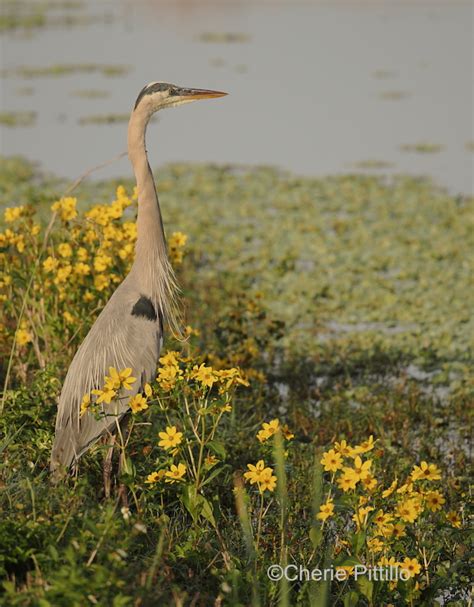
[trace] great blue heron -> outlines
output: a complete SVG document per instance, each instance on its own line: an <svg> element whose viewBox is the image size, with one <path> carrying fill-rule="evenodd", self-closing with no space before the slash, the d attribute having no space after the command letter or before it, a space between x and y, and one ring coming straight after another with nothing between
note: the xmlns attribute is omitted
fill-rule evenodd
<svg viewBox="0 0 474 607"><path fill-rule="evenodd" d="M163 339L164 319L171 325L176 322L176 280L168 258L161 214L152 172L149 166L145 144L145 135L148 122L156 111L202 99L220 97L227 94L219 91L179 87L165 82L153 82L144 87L139 94L130 118L128 129L128 153L136 179L138 195L137 236L134 262L129 273L110 298L75 355L67 373L60 397L51 460L51 470L55 480L96 442L102 435L113 432L119 419L128 411L129 397L141 392L145 384L153 380ZM112 401L104 410L105 415L99 419L87 412L81 417L80 410L83 396L102 386L111 366L117 369L132 368L137 379L125 398Z"/></svg>

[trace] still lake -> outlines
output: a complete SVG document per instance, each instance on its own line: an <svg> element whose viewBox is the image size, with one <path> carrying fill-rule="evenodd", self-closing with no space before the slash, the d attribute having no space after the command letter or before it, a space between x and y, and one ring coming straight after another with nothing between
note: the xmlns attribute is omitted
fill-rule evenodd
<svg viewBox="0 0 474 607"><path fill-rule="evenodd" d="M95 18L84 25L51 25L28 32L17 30L0 34L2 70L60 64L105 64L131 67L126 75L111 77L97 72L29 78L11 75L1 79L1 111L36 111L36 124L28 127L0 127L0 152L5 155L24 155L60 176L72 178L126 149L126 124L79 124L81 118L99 115L128 113L144 83L158 79L186 86L224 90L230 93L226 98L198 103L161 114L158 123L149 128L148 149L152 166L177 161L275 165L305 176L370 171L427 175L454 193L472 191L473 130L472 51L472 6L470 2L396 1L268 2L144 1L85 2L69 13ZM95 177L130 176L128 160L124 158L98 173ZM77 96L77 91L92 90L103 96Z"/></svg>

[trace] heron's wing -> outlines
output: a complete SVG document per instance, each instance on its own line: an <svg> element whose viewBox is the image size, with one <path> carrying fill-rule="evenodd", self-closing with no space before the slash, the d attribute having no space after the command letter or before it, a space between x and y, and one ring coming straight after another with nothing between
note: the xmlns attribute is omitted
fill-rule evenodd
<svg viewBox="0 0 474 607"><path fill-rule="evenodd" d="M99 316L77 352L69 368L60 396L51 464L53 470L61 466L67 467L80 456L103 434L116 426L116 420L123 416L129 408L128 403L130 398L142 390L145 383L151 381L154 376L163 338L163 325L161 315L152 301L124 281L115 292ZM104 377L109 374L110 366L120 370L126 368L132 368L132 376L136 378L131 390L122 390L117 399L108 404L103 404L103 412L107 415L98 420L88 411L80 418L80 407L84 395L95 389L101 389L104 384Z"/></svg>

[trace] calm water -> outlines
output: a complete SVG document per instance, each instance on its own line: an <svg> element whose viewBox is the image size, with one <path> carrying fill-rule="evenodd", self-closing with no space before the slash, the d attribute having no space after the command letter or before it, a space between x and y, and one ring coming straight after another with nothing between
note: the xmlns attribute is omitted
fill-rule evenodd
<svg viewBox="0 0 474 607"><path fill-rule="evenodd" d="M472 4L460 2L381 2L272 2L138 1L116 0L112 2L91 2L79 13L98 16L96 23L68 28L51 27L26 35L17 32L0 35L2 68L73 63L128 64L132 70L125 76L113 78L92 73L55 78L1 79L1 110L34 110L39 114L35 127L0 128L2 154L22 154L41 163L46 169L71 178L123 151L126 145L126 124L79 126L78 119L86 115L128 112L142 86L152 80L163 80L190 86L214 88L230 92L226 98L204 102L161 113L159 123L151 126L148 137L148 149L153 167L169 161L205 161L276 165L300 174L318 175L359 170L355 164L369 160L383 161L394 165L381 171L429 175L454 192L472 191L472 152L466 149L466 143L473 140L472 91ZM204 42L199 38L204 32L245 34L247 40L228 43ZM399 146L424 142L443 145L439 153L402 152ZM126 157L96 176L130 175ZM91 99L72 96L77 89L99 89L109 91L109 97ZM18 88L33 87L32 95L18 95Z"/></svg>

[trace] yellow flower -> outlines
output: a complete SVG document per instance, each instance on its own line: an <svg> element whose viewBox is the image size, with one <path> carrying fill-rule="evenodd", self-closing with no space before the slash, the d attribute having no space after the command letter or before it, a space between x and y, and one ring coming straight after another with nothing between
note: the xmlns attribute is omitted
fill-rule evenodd
<svg viewBox="0 0 474 607"><path fill-rule="evenodd" d="M428 464L426 461L422 461L419 467L415 465L411 474L413 481L420 480L441 480L441 474L439 468L434 464Z"/></svg>
<svg viewBox="0 0 474 607"><path fill-rule="evenodd" d="M366 479L370 473L370 469L372 461L370 460L363 462L359 456L356 456L354 460L354 468L347 467L343 468L344 476L350 479L354 482L354 486L361 480Z"/></svg>
<svg viewBox="0 0 474 607"><path fill-rule="evenodd" d="M104 272L107 268L111 266L113 261L111 257L106 255L102 255L98 254L94 259L94 267L95 271L100 272Z"/></svg>
<svg viewBox="0 0 474 607"><path fill-rule="evenodd" d="M247 464L249 471L244 473L244 478L249 480L250 484L257 483L261 473L265 468L264 460L259 460L255 465L251 464Z"/></svg>
<svg viewBox="0 0 474 607"><path fill-rule="evenodd" d="M264 442L273 435L280 429L280 423L278 419L274 419L269 422L265 422L262 424L262 428L257 434L257 438L260 442Z"/></svg>
<svg viewBox="0 0 474 607"><path fill-rule="evenodd" d="M337 483L341 489L345 492L346 492L351 489L355 489L357 482L356 478L351 474L348 474L345 472L337 479Z"/></svg>
<svg viewBox="0 0 474 607"><path fill-rule="evenodd" d="M194 365L191 375L192 378L198 380L202 385L207 387L212 388L213 384L218 380L214 372L212 367L208 367L203 363L198 367Z"/></svg>
<svg viewBox="0 0 474 607"><path fill-rule="evenodd" d="M400 562L396 560L393 556L389 558L385 556L377 561L377 565L385 567L398 567L400 566Z"/></svg>
<svg viewBox="0 0 474 607"><path fill-rule="evenodd" d="M376 514L373 519L373 522L378 526L384 526L391 522L393 520L393 516L387 513L384 513L384 511L380 509Z"/></svg>
<svg viewBox="0 0 474 607"><path fill-rule="evenodd" d="M83 262L87 261L87 260L89 256L87 249L83 247L79 247L76 254L79 261Z"/></svg>
<svg viewBox="0 0 474 607"><path fill-rule="evenodd" d="M47 272L49 273L53 271L57 268L58 264L58 260L50 256L48 256L48 258L43 261L43 269Z"/></svg>
<svg viewBox="0 0 474 607"><path fill-rule="evenodd" d="M108 287L110 283L110 278L102 274L101 274L94 277L94 287L99 291L101 291Z"/></svg>
<svg viewBox="0 0 474 607"><path fill-rule="evenodd" d="M366 524L368 515L370 512L374 510L374 508L370 506L365 506L367 507L360 507L357 511L352 517L352 519L356 524L358 528Z"/></svg>
<svg viewBox="0 0 474 607"><path fill-rule="evenodd" d="M145 383L144 387L144 391L147 398L149 398L152 396L153 392L151 387L149 383Z"/></svg>
<svg viewBox="0 0 474 607"><path fill-rule="evenodd" d="M65 197L57 201L51 206L51 210L58 211L60 216L63 221L68 221L73 219L77 216L77 212L76 207L77 199L70 197Z"/></svg>
<svg viewBox="0 0 474 607"><path fill-rule="evenodd" d="M183 233L178 231L179 232L173 232L173 233L170 238L169 241L170 248L179 247L184 247L186 244L188 236Z"/></svg>
<svg viewBox="0 0 474 607"><path fill-rule="evenodd" d="M60 243L57 248L58 252L61 257L67 258L72 256L72 249L69 243Z"/></svg>
<svg viewBox="0 0 474 607"><path fill-rule="evenodd" d="M16 335L16 344L19 346L23 346L32 341L32 335L28 330L21 328L17 330Z"/></svg>
<svg viewBox="0 0 474 607"><path fill-rule="evenodd" d="M10 207L5 209L4 214L4 218L5 222L9 223L13 222L18 219L22 216L25 210L25 206L20 206L16 207Z"/></svg>
<svg viewBox="0 0 474 607"><path fill-rule="evenodd" d="M326 502L320 506L319 512L316 516L316 518L320 520L325 521L332 516L333 516L334 512L334 506L332 498L328 498Z"/></svg>
<svg viewBox="0 0 474 607"><path fill-rule="evenodd" d="M409 493L409 494L413 493L414 489L413 483L411 479L409 479L406 483L402 485L396 490L397 494L402 494Z"/></svg>
<svg viewBox="0 0 474 607"><path fill-rule="evenodd" d="M140 394L136 394L135 396L131 397L129 401L129 405L131 409L134 414L139 412L148 408L147 399Z"/></svg>
<svg viewBox="0 0 474 607"><path fill-rule="evenodd" d="M137 227L135 222L124 222L122 226L122 228L125 238L131 241L135 241L137 237Z"/></svg>
<svg viewBox="0 0 474 607"><path fill-rule="evenodd" d="M400 563L400 567L408 574L410 578L420 573L421 567L417 560L406 557L403 562Z"/></svg>
<svg viewBox="0 0 474 607"><path fill-rule="evenodd" d="M131 244L126 244L125 246L120 249L119 248L118 254L121 259L124 260L131 257L133 252L133 245Z"/></svg>
<svg viewBox="0 0 474 607"><path fill-rule="evenodd" d="M419 503L417 499L406 499L405 501L401 502L397 505L397 515L403 520L407 522L414 522L420 513Z"/></svg>
<svg viewBox="0 0 474 607"><path fill-rule="evenodd" d="M336 442L335 445L335 450L339 453L344 457L350 457L352 456L353 448L347 444L346 440L342 440L341 442Z"/></svg>
<svg viewBox="0 0 474 607"><path fill-rule="evenodd" d="M230 389L234 384L238 384L246 386L249 386L249 382L243 378L239 369L235 368L231 368L214 372L216 376L223 385L223 389L220 389L221 393L225 391Z"/></svg>
<svg viewBox="0 0 474 607"><path fill-rule="evenodd" d="M183 256L183 252L175 248L170 248L170 257L172 262L176 264L181 264L183 260L184 254Z"/></svg>
<svg viewBox="0 0 474 607"><path fill-rule="evenodd" d="M109 376L105 376L105 384L108 388L117 390L122 387L126 390L132 390L132 387L136 380L136 378L131 376L132 370L131 368L126 368L118 372L114 367L109 367Z"/></svg>
<svg viewBox="0 0 474 607"><path fill-rule="evenodd" d="M452 526L456 528L460 528L461 526L461 519L459 515L454 511L449 511L451 512L446 513L446 519L450 522Z"/></svg>
<svg viewBox="0 0 474 607"><path fill-rule="evenodd" d="M395 479L391 484L389 488L388 488L382 492L382 498L386 498L390 496L396 488L397 486L397 479Z"/></svg>
<svg viewBox="0 0 474 607"><path fill-rule="evenodd" d="M272 468L265 468L261 473L258 483L259 490L262 494L266 490L273 492L276 486L277 477L272 474Z"/></svg>
<svg viewBox="0 0 474 607"><path fill-rule="evenodd" d="M425 494L425 497L427 508L434 512L438 510L441 510L442 506L446 501L442 494L438 491L430 491Z"/></svg>
<svg viewBox="0 0 474 607"><path fill-rule="evenodd" d="M18 251L18 252L22 253L25 249L24 235L18 235L16 241L16 247Z"/></svg>
<svg viewBox="0 0 474 607"><path fill-rule="evenodd" d="M365 453L373 449L374 447L374 442L373 435L370 435L369 439L365 441L359 445L355 446L352 452L352 457L354 457L354 455Z"/></svg>
<svg viewBox="0 0 474 607"><path fill-rule="evenodd" d="M80 407L80 417L82 417L86 412L89 407L91 402L91 398L89 394L85 394L82 399Z"/></svg>
<svg viewBox="0 0 474 607"><path fill-rule="evenodd" d="M170 470L165 472L165 482L169 483L173 483L182 479L186 472L186 466L180 462L178 465L171 465Z"/></svg>
<svg viewBox="0 0 474 607"><path fill-rule="evenodd" d="M376 478L374 477L369 473L361 482L368 491L373 491L377 485L378 482Z"/></svg>
<svg viewBox="0 0 474 607"><path fill-rule="evenodd" d="M72 265L66 265L66 266L57 270L56 276L53 282L57 285L66 282L71 273L72 269Z"/></svg>
<svg viewBox="0 0 474 607"><path fill-rule="evenodd" d="M340 581L344 581L348 579L354 572L354 567L352 566L337 566L335 571L339 572L344 573L344 577L340 576L339 575L337 579Z"/></svg>
<svg viewBox="0 0 474 607"><path fill-rule="evenodd" d="M200 331L197 329L196 329L189 325L187 325L184 330L185 335L188 337L193 335L198 336L200 335Z"/></svg>
<svg viewBox="0 0 474 607"><path fill-rule="evenodd" d="M90 274L90 267L89 265L82 262L77 262L74 266L74 270L75 274L81 276L85 276Z"/></svg>
<svg viewBox="0 0 474 607"><path fill-rule="evenodd" d="M161 388L166 391L169 391L175 387L176 381L182 380L183 371L175 366L167 366L159 369L158 374L157 380Z"/></svg>
<svg viewBox="0 0 474 607"><path fill-rule="evenodd" d="M158 482L165 476L165 471L163 470L159 470L161 471L154 472L148 475L145 481L146 484L154 484Z"/></svg>
<svg viewBox="0 0 474 607"><path fill-rule="evenodd" d="M336 452L334 449L330 449L330 450L324 453L322 458L319 462L324 465L324 470L327 471L335 472L343 467L342 456L341 454Z"/></svg>
<svg viewBox="0 0 474 607"><path fill-rule="evenodd" d="M92 394L96 395L98 397L96 402L100 404L100 403L105 402L103 403L109 404L116 395L116 391L112 389L105 387L104 391L99 389L92 390Z"/></svg>
<svg viewBox="0 0 474 607"><path fill-rule="evenodd" d="M397 539L405 536L406 535L405 530L406 526L402 523L395 523L391 531L391 535Z"/></svg>
<svg viewBox="0 0 474 607"><path fill-rule="evenodd" d="M183 432L178 432L176 426L172 426L170 427L166 427L166 432L159 432L159 436L162 440L158 444L165 449L174 448L182 442Z"/></svg>
<svg viewBox="0 0 474 607"><path fill-rule="evenodd" d="M168 351L165 355L159 358L159 362L164 366L178 366L180 359L179 353L176 351Z"/></svg>
<svg viewBox="0 0 474 607"><path fill-rule="evenodd" d="M373 538L369 540L368 539L367 544L368 548L370 552L375 553L382 551L384 547L384 543L379 539L377 538Z"/></svg>
<svg viewBox="0 0 474 607"><path fill-rule="evenodd" d="M74 324L75 320L73 316L70 312L66 311L63 312L63 317L67 323L72 324Z"/></svg>

